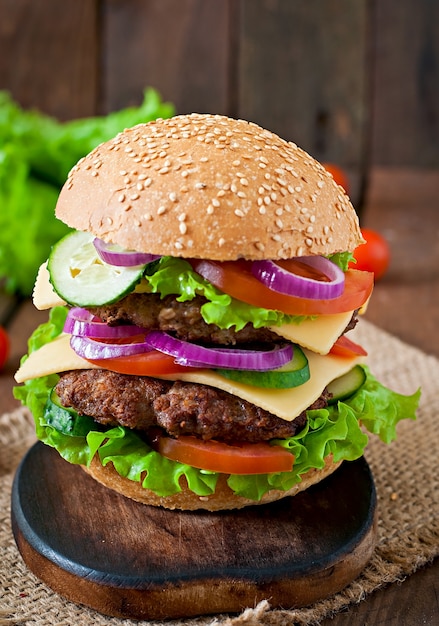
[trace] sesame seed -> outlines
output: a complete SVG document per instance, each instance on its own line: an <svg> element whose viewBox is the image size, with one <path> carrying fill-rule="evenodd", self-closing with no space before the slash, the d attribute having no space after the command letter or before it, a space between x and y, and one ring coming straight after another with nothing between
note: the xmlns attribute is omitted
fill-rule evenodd
<svg viewBox="0 0 439 626"><path fill-rule="evenodd" d="M130 199L134 201L134 200L138 200L140 198L140 194L136 193L130 195Z"/></svg>
<svg viewBox="0 0 439 626"><path fill-rule="evenodd" d="M118 201L122 203L123 202L124 202L126 197L123 193L118 196Z"/></svg>
<svg viewBox="0 0 439 626"><path fill-rule="evenodd" d="M149 213L145 213L143 216L143 218L147 221L152 221L153 219L152 215Z"/></svg>
<svg viewBox="0 0 439 626"><path fill-rule="evenodd" d="M161 167L158 171L159 174L165 174L169 172L169 167Z"/></svg>
<svg viewBox="0 0 439 626"><path fill-rule="evenodd" d="M195 184L195 188L201 190L201 189L205 189L207 185L205 183L199 182Z"/></svg>
<svg viewBox="0 0 439 626"><path fill-rule="evenodd" d="M262 215L266 214L266 210L265 206L260 206L259 209L259 213Z"/></svg>
<svg viewBox="0 0 439 626"><path fill-rule="evenodd" d="M211 215L212 214L214 213L214 209L212 205L208 205L207 209L206 210L207 214Z"/></svg>
<svg viewBox="0 0 439 626"><path fill-rule="evenodd" d="M171 202L176 202L178 201L177 194L175 192L171 192L169 195L169 198Z"/></svg>
<svg viewBox="0 0 439 626"><path fill-rule="evenodd" d="M310 234L313 233L314 228L312 227L314 226L310 226L306 228L306 232Z"/></svg>
<svg viewBox="0 0 439 626"><path fill-rule="evenodd" d="M123 206L123 210L126 212L129 212L127 211L131 210L132 206L131 204L127 204Z"/></svg>
<svg viewBox="0 0 439 626"><path fill-rule="evenodd" d="M159 215L163 215L166 211L166 207L162 206L160 206L157 211L158 216Z"/></svg>
<svg viewBox="0 0 439 626"><path fill-rule="evenodd" d="M218 246L221 247L225 244L225 240L224 238L220 238L218 241Z"/></svg>
<svg viewBox="0 0 439 626"><path fill-rule="evenodd" d="M235 209L234 213L239 217L245 217L245 213L241 210L239 209Z"/></svg>
<svg viewBox="0 0 439 626"><path fill-rule="evenodd" d="M313 242L314 241L310 238L306 238L305 240L305 244L309 247L311 247Z"/></svg>
<svg viewBox="0 0 439 626"><path fill-rule="evenodd" d="M278 218L278 219L275 220L275 223L278 228L281 229L283 228L283 224L282 220Z"/></svg>
<svg viewBox="0 0 439 626"><path fill-rule="evenodd" d="M113 223L113 221L111 217L107 217L107 221L109 225L112 225Z"/></svg>
<svg viewBox="0 0 439 626"><path fill-rule="evenodd" d="M323 231L325 235L328 235L329 231L330 230L328 225L325 225Z"/></svg>
<svg viewBox="0 0 439 626"><path fill-rule="evenodd" d="M178 217L178 219L180 222L184 222L185 221L187 216L186 217L186 213L181 213Z"/></svg>
<svg viewBox="0 0 439 626"><path fill-rule="evenodd" d="M177 240L174 244L174 247L179 250L182 250L184 246L183 245L180 241Z"/></svg>
<svg viewBox="0 0 439 626"><path fill-rule="evenodd" d="M255 242L254 244L255 246L258 250L263 252L265 249L265 247L263 243L261 242Z"/></svg>
<svg viewBox="0 0 439 626"><path fill-rule="evenodd" d="M245 192L241 191L238 191L237 196L240 198L246 198L246 196Z"/></svg>
<svg viewBox="0 0 439 626"><path fill-rule="evenodd" d="M246 178L242 177L240 179L240 183L244 186L248 186L248 180Z"/></svg>
<svg viewBox="0 0 439 626"><path fill-rule="evenodd" d="M265 204L268 205L271 203L271 200L269 196L265 196L264 199L263 198Z"/></svg>
<svg viewBox="0 0 439 626"><path fill-rule="evenodd" d="M179 227L180 232L182 235L186 234L187 230L187 226L186 223L182 222L180 222Z"/></svg>
<svg viewBox="0 0 439 626"><path fill-rule="evenodd" d="M212 205L215 207L219 207L220 205L220 204L219 200L218 200L214 198L212 201Z"/></svg>
<svg viewBox="0 0 439 626"><path fill-rule="evenodd" d="M138 184L137 182L136 188L139 190L137 191L142 191L144 188L143 184L140 182Z"/></svg>
<svg viewBox="0 0 439 626"><path fill-rule="evenodd" d="M152 184L152 180L151 178L147 178L144 183L144 186L145 188L150 186Z"/></svg>

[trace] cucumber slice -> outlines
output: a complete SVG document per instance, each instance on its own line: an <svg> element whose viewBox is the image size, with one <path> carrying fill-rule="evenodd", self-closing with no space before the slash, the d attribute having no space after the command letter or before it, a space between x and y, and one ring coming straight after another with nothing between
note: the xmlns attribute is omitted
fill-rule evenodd
<svg viewBox="0 0 439 626"><path fill-rule="evenodd" d="M348 372L342 376L334 380L327 386L327 390L333 395L328 402L328 404L334 404L351 396L363 385L366 379L366 374L362 366L356 365Z"/></svg>
<svg viewBox="0 0 439 626"><path fill-rule="evenodd" d="M141 279L145 266L125 267L120 267L109 265L101 260L93 244L94 234L75 231L66 236L53 246L48 261L48 269L52 285L57 294L64 300L70 304L82 307L97 306L117 301L132 291Z"/></svg>
<svg viewBox="0 0 439 626"><path fill-rule="evenodd" d="M307 358L299 346L295 346L292 360L288 363L277 369L262 372L258 371L236 370L219 368L214 370L225 378L253 386L264 388L272 388L283 389L295 387L301 385L309 380L310 374Z"/></svg>
<svg viewBox="0 0 439 626"><path fill-rule="evenodd" d="M101 426L94 421L91 417L78 414L74 409L65 407L61 403L55 389L53 389L46 403L44 411L44 419L47 424L53 427L60 432L67 435L77 437L84 437L92 430L102 430Z"/></svg>

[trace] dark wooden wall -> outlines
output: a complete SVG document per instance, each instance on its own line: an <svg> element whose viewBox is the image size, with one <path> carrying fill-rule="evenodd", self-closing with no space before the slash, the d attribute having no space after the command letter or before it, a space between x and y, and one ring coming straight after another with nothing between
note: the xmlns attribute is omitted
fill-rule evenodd
<svg viewBox="0 0 439 626"><path fill-rule="evenodd" d="M361 182L372 166L439 168L439 2L435 0L39 0L0 0L0 89L7 89L23 107L36 107L62 120L104 113L140 102L145 86L153 86L182 113L191 111L216 112L250 119L298 143L322 161L335 161L347 169L351 178L354 198L359 198Z"/></svg>

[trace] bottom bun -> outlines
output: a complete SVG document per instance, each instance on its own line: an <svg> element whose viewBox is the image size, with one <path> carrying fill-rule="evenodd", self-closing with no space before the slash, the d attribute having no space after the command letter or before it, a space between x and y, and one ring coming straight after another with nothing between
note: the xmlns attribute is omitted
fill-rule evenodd
<svg viewBox="0 0 439 626"><path fill-rule="evenodd" d="M150 490L143 488L141 484L120 476L116 471L111 463L103 467L96 456L89 467L82 466L85 471L101 484L129 498L141 503L156 506L160 506L168 509L220 511L224 510L239 509L247 506L264 504L276 501L288 496L293 496L319 482L332 473L341 465L342 461L334 463L330 454L326 460L324 468L310 470L302 476L302 480L286 491L274 490L267 492L260 501L251 500L234 494L227 484L228 475L220 474L214 494L206 496L199 496L188 489L186 480L182 476L181 483L182 491L176 494L164 497L159 496Z"/></svg>

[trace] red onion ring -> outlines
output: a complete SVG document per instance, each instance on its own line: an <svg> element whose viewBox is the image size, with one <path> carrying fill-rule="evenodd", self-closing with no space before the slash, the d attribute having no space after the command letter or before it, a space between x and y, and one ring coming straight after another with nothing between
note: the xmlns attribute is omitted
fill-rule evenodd
<svg viewBox="0 0 439 626"><path fill-rule="evenodd" d="M64 332L74 335L91 338L98 338L113 339L130 337L142 334L146 334L147 331L143 328L133 325L128 325L110 326L95 316L85 309L78 307L74 307L69 310L64 327Z"/></svg>
<svg viewBox="0 0 439 626"><path fill-rule="evenodd" d="M132 252L121 249L115 249L115 244L110 244L96 237L93 241L93 243L100 258L106 263L111 265L128 267L141 265L145 265L156 259L160 258L160 255L155 255L146 253Z"/></svg>
<svg viewBox="0 0 439 626"><path fill-rule="evenodd" d="M307 256L303 257L296 257L296 260L317 270L329 278L329 282L314 279L301 276L288 271L271 260L253 261L251 268L253 275L266 286L274 291L293 296L320 300L336 298L343 293L345 280L344 273L338 266L328 259L322 256Z"/></svg>
<svg viewBox="0 0 439 626"><path fill-rule="evenodd" d="M278 346L269 350L260 351L224 348L209 348L183 341L161 331L151 331L145 338L146 343L157 350L175 357L175 363L190 367L221 367L231 369L237 369L263 371L277 368L289 362L293 356L293 346L289 344Z"/></svg>
<svg viewBox="0 0 439 626"><path fill-rule="evenodd" d="M75 353L85 359L92 360L110 359L148 352L154 349L174 357L177 364L189 367L219 367L231 369L243 369L259 371L264 371L280 367L291 360L293 355L293 347L290 343L264 351L242 350L216 348L208 348L180 340L160 331L151 331L145 337L144 341L131 343L108 343L95 340L87 336L71 335L70 344Z"/></svg>
<svg viewBox="0 0 439 626"><path fill-rule="evenodd" d="M71 335L70 344L76 354L85 359L90 360L111 359L124 356L129 356L152 351L152 347L144 342L139 342L124 344L116 344L97 341L88 337L84 337L76 335Z"/></svg>

